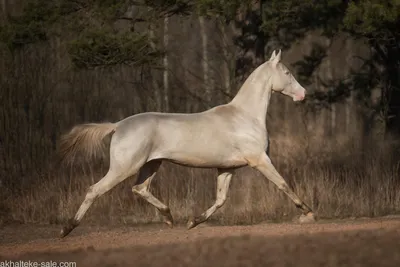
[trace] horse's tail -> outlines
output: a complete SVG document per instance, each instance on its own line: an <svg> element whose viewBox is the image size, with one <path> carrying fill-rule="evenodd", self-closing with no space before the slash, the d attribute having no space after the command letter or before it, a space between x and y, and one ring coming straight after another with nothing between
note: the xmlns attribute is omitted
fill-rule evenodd
<svg viewBox="0 0 400 267"><path fill-rule="evenodd" d="M107 135L114 132L117 126L117 123L91 123L87 124L83 124L73 127L71 131L61 136L59 146L59 151L62 157L62 160L72 164L78 152L82 152L86 159L96 158L99 157L99 154L103 154L105 147L103 140Z"/></svg>

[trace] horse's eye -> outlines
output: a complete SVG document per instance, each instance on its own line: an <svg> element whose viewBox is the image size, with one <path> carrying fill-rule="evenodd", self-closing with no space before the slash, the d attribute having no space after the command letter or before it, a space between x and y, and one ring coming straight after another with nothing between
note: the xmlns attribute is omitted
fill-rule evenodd
<svg viewBox="0 0 400 267"><path fill-rule="evenodd" d="M285 73L284 71L285 75L289 75L289 71L285 71Z"/></svg>

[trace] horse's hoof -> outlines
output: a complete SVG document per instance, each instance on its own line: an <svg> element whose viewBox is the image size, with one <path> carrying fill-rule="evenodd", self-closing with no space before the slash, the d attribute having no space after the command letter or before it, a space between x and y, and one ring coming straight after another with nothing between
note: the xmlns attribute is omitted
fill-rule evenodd
<svg viewBox="0 0 400 267"><path fill-rule="evenodd" d="M172 229L173 227L173 222L170 220L165 220L164 223L168 225L168 227Z"/></svg>
<svg viewBox="0 0 400 267"><path fill-rule="evenodd" d="M197 225L196 221L194 217L193 217L191 218L190 218L187 224L187 230L189 230L195 227L196 225L197 227Z"/></svg>
<svg viewBox="0 0 400 267"><path fill-rule="evenodd" d="M161 211L162 216L163 214L163 219L164 223L168 225L169 228L173 228L173 218L169 209L169 208L164 211Z"/></svg>
<svg viewBox="0 0 400 267"><path fill-rule="evenodd" d="M60 238L63 238L69 234L69 233L73 230L69 228L71 227L66 226L62 228L60 232Z"/></svg>
<svg viewBox="0 0 400 267"><path fill-rule="evenodd" d="M70 220L67 225L66 225L61 229L60 234L60 238L63 238L69 234L69 233L79 224L74 221L75 220Z"/></svg>
<svg viewBox="0 0 400 267"><path fill-rule="evenodd" d="M310 212L305 215L303 213L299 218L299 223L303 224L314 223L316 220L313 212Z"/></svg>

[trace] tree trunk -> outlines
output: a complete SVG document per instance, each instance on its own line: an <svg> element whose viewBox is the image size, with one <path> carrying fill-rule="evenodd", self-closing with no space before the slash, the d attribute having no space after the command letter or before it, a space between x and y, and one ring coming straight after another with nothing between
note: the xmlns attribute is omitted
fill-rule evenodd
<svg viewBox="0 0 400 267"><path fill-rule="evenodd" d="M168 69L169 65L168 58L168 51L169 35L168 37L169 31L169 18L165 16L164 21L164 27L163 42L165 53L163 60L163 65L164 69L163 74L164 97L164 108L165 112L169 112L170 109L169 104L169 76Z"/></svg>
<svg viewBox="0 0 400 267"><path fill-rule="evenodd" d="M257 66L264 62L264 50L266 42L264 33L260 29L262 22L262 7L263 1L258 1L253 3L250 9L239 12L237 19L237 25L240 25L240 28L236 30L234 38L239 43L243 44L243 46L239 48L236 63L236 74L238 82L241 84L255 68Z"/></svg>
<svg viewBox="0 0 400 267"><path fill-rule="evenodd" d="M330 122L331 122L329 126L329 135L333 137L336 129L336 105L335 103L331 103ZM331 84L332 83L334 79L334 75L333 73L331 57L333 55L328 55L327 57L326 76L326 80L327 84ZM326 41L326 46L328 50L328 52L332 41L328 38ZM333 83L331 88L326 88L330 91L334 91L335 89Z"/></svg>
<svg viewBox="0 0 400 267"><path fill-rule="evenodd" d="M7 1L5 0L1 0L1 9L3 16L2 15L4 21L5 20L7 19ZM0 22L1 24L1 20Z"/></svg>
<svg viewBox="0 0 400 267"><path fill-rule="evenodd" d="M211 99L210 85L209 74L210 70L209 69L208 46L208 39L206 27L205 22L204 16L200 16L199 19L200 32L201 36L202 44L202 57L203 79L203 84L205 99L207 103L207 105L210 105Z"/></svg>
<svg viewBox="0 0 400 267"><path fill-rule="evenodd" d="M223 89L225 94L229 96L229 100L228 98L227 101L231 100L232 93L231 88L231 53L229 50L229 43L228 39L229 39L228 33L228 29L227 25L223 22L217 22L220 26L221 31L222 35L222 42L223 64Z"/></svg>
<svg viewBox="0 0 400 267"><path fill-rule="evenodd" d="M160 88L157 83L157 71L155 70L151 70L152 75L151 76L152 83L152 87L154 91L156 106L156 111L162 111L162 98L160 90ZM157 49L156 48L156 46L153 40L155 39L154 26L155 26L152 22L149 26L149 29L150 45L153 50Z"/></svg>
<svg viewBox="0 0 400 267"><path fill-rule="evenodd" d="M350 95L347 100L346 102L345 111L346 115L345 126L346 124L345 133L349 136L353 131L353 129L351 129L351 125L353 125L352 120L352 113L355 112L354 107L354 96L353 91L350 91ZM353 67L353 53L352 55L353 49L353 41L351 40L347 40L347 45L346 43L347 49L347 61L346 59L347 64L350 68L350 71Z"/></svg>

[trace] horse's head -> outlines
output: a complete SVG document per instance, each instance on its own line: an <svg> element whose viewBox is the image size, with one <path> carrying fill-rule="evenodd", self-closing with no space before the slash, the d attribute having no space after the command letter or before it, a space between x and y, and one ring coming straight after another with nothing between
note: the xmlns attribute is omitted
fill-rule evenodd
<svg viewBox="0 0 400 267"><path fill-rule="evenodd" d="M280 92L293 98L293 101L300 101L305 98L306 90L301 86L288 69L284 64L280 62L281 60L281 50L276 54L275 50L274 50L268 62L266 63L270 65L271 80L270 81L272 86L272 90L276 92Z"/></svg>

